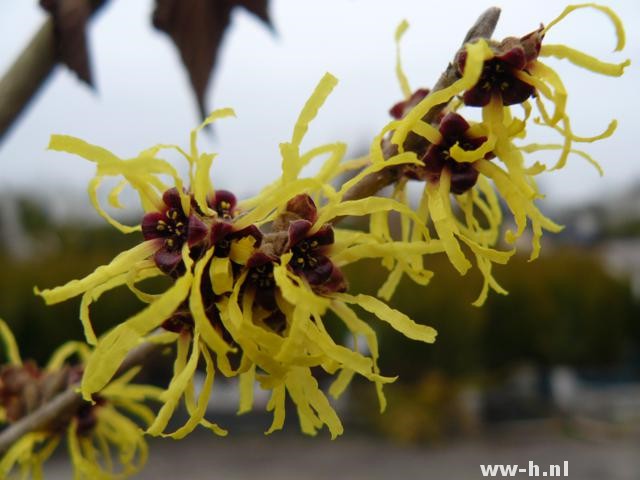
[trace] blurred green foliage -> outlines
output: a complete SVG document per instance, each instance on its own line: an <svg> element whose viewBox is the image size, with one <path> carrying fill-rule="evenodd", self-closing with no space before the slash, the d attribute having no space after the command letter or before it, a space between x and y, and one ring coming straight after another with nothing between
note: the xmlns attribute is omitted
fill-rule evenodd
<svg viewBox="0 0 640 480"><path fill-rule="evenodd" d="M0 257L4 270L0 278L0 317L4 318L14 331L23 356L44 362L55 348L67 340L84 340L79 318L79 298L73 299L56 305L46 306L43 300L34 294L34 285L41 289L54 287L89 274L97 267L109 262L117 253L134 245L140 238L135 234L126 236L114 231L111 227L97 227L93 225L68 225L56 227L42 223L34 223L29 232L38 231L35 253L28 261L13 261L4 249L5 255ZM111 292L107 292L91 309L94 326L98 333L103 332L140 309L142 304L124 288Z"/></svg>
<svg viewBox="0 0 640 480"><path fill-rule="evenodd" d="M543 365L569 365L579 367L609 366L626 360L639 351L640 339L637 319L640 315L640 308L627 282L610 277L595 257L588 252L574 249L565 249L546 254L535 262L528 262L524 257L517 257L508 265L497 270L496 277L510 293L504 296L492 293L484 306L479 308L471 305L480 287L479 276L459 277L442 257L433 258L431 263L436 274L427 288L403 280L392 300L392 304L419 322L434 326L438 331L437 343L429 345L412 342L388 328L375 323L381 345L381 364L383 372L400 375L402 379L409 382L419 380L427 369L436 369L452 377L465 378L480 375L488 370L497 371L525 361ZM383 280L386 271L372 262L362 262L348 272L353 288L374 292Z"/></svg>
<svg viewBox="0 0 640 480"><path fill-rule="evenodd" d="M412 342L369 316L378 333L381 353L380 363L383 375L399 375L399 381L384 388L389 404L384 415L379 415L374 390L366 381L358 381L353 390L354 406L379 433L401 442L437 442L450 435L474 432L478 426L482 404L468 399L498 385L523 364L535 366L541 374L556 364L604 372L603 377L612 379L611 372L624 371L640 379L640 304L633 296L629 283L609 276L595 255L586 250L567 249L544 252L542 258L530 263L525 257L516 257L506 266L495 270L496 279L510 292L507 296L491 294L483 307L478 308L471 305L481 285L479 276L460 277L443 257L430 259L436 274L428 287L420 287L409 281L402 281L391 303L419 322L434 326L438 331L437 341L432 345ZM348 276L354 289L362 289L374 294L387 272L374 262L364 262L351 269Z"/></svg>
<svg viewBox="0 0 640 480"><path fill-rule="evenodd" d="M387 408L383 415L379 414L377 401L372 390L364 385L354 386L359 402L357 406L366 418L366 425L373 425L376 431L386 437L402 443L437 442L452 435L471 434L478 430L478 417L465 400L465 396L472 390L467 390L464 384L438 371L433 370L426 373L417 381L410 384L404 383L397 383L386 387Z"/></svg>

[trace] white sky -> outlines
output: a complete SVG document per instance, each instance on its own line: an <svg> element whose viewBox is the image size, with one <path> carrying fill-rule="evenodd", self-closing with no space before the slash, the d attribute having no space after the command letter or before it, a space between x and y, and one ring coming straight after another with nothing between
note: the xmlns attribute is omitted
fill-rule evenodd
<svg viewBox="0 0 640 480"><path fill-rule="evenodd" d="M394 29L404 17L412 23L403 43L403 58L412 87L432 85L457 48L468 27L489 3L467 0L432 1L406 0L327 0L319 1L271 0L271 12L278 35L274 36L249 14L238 12L227 35L209 97L209 107L233 106L239 117L217 125L214 138L202 138L202 148L221 153L215 164L215 185L243 194L253 192L279 174L278 142L288 140L298 111L324 72L329 70L341 81L310 129L305 145L312 147L322 142L347 141L355 153L362 152L378 129L388 122L387 109L401 97L394 75ZM151 0L112 0L90 26L90 45L98 94L94 94L65 69L59 67L0 147L0 189L38 188L49 193L61 190L82 196L94 166L73 156L44 151L51 133L71 134L106 147L124 157L157 143L188 144L189 130L197 123L194 101L176 51L166 35L154 31L150 25ZM613 138L586 147L605 167L604 179L579 158L572 158L566 170L545 175L542 183L552 203L574 203L617 192L640 179L637 143L640 123L640 73L640 3L634 0L602 1L615 9L623 19L627 30L627 48L622 55L610 53L614 45L613 29L604 16L594 11L578 11L549 33L548 43L565 43L610 61L633 60L623 79L612 79L587 72L565 62L549 61L561 74L570 93L569 108L575 133L589 135L603 130L611 118L618 118L621 125ZM0 5L0 71L5 71L44 19L35 0L1 0ZM504 0L498 4L504 10L495 38L525 34L555 17L566 4L549 0L530 2ZM533 137L532 141L550 141L543 137Z"/></svg>

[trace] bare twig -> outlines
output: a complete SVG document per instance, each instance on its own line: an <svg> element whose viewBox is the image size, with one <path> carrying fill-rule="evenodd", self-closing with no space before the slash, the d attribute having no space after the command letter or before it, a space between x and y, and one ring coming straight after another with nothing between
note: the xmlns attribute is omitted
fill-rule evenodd
<svg viewBox="0 0 640 480"><path fill-rule="evenodd" d="M59 60L56 45L56 34L54 20L49 16L0 81L0 142L1 143L5 135L48 77ZM92 14L102 7L106 0L91 0L89 4Z"/></svg>
<svg viewBox="0 0 640 480"><path fill-rule="evenodd" d="M61 418L71 417L84 401L77 391L78 385L73 385L33 412L12 424L0 433L0 455L11 447L11 445L24 435L30 432L44 430ZM144 363L147 357L159 348L161 344L147 342L140 345L129 353L118 370L116 376L121 375L133 367Z"/></svg>
<svg viewBox="0 0 640 480"><path fill-rule="evenodd" d="M56 63L53 20L49 17L0 81L0 124L0 142L13 123L49 75Z"/></svg>

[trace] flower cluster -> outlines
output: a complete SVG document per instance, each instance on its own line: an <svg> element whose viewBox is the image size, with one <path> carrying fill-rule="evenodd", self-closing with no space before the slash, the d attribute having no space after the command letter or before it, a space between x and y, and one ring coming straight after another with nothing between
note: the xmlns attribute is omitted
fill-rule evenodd
<svg viewBox="0 0 640 480"><path fill-rule="evenodd" d="M140 369L136 368L127 372L93 397L92 403L83 401L72 413L59 418L45 430L29 432L11 446L0 461L0 477L7 478L13 470L19 470L22 478L43 479L42 465L53 453L61 441L65 439L75 469L74 478L91 480L100 479L125 478L138 472L145 465L147 454L147 444L136 422L130 419L129 414L148 425L153 419L153 412L144 402L148 400L157 400L161 390L151 386L130 384ZM8 363L0 368L0 411L3 421L11 424L19 420L60 392L77 383L82 376L83 366L90 354L90 350L84 343L68 342L55 351L44 369L40 369L33 361L22 361L14 337L6 324L0 319L0 336L5 346ZM70 364L69 359L76 355L80 363Z"/></svg>
<svg viewBox="0 0 640 480"><path fill-rule="evenodd" d="M239 201L232 192L214 188L210 174L214 154L199 152L198 133L208 124L235 114L231 109L217 110L191 133L189 150L175 145L158 145L126 159L72 136L53 135L48 148L80 156L96 164L96 174L89 187L90 200L100 214L123 233L142 232L142 241L80 280L37 292L49 305L81 296L80 316L87 342L94 347L86 359L80 385L81 396L97 405L128 378L112 380L129 352L143 341L175 346L173 378L158 397L164 404L148 422L147 434L182 438L200 424L221 436L228 432L204 417L216 374L239 379L239 414L252 409L255 383L271 393L267 408L274 413L269 433L284 426L286 397L294 403L303 432L313 434L326 425L333 438L343 432L342 424L316 376L320 370L336 377L327 392L337 398L356 374L374 382L382 411L386 405L382 387L395 378L382 375L378 366L379 350L374 328L359 313L372 314L410 339L431 343L437 332L387 305L403 275L424 286L434 275L424 265L430 255L445 254L462 275L471 268L471 254L485 281L475 305L482 305L490 289L506 294L492 275L493 263L505 264L516 250L497 250L502 224L501 197L515 218L515 231L506 231L505 240L513 244L532 223L532 260L539 255L542 230L557 231L562 228L543 215L534 203L541 196L533 178L548 169L538 162L527 166L525 153L559 149L558 169L572 152L592 160L586 153L573 149L573 143L593 141L613 134L615 122L601 136L580 137L573 134L566 108L566 91L557 73L540 61L540 57L557 56L602 74L621 75L626 64L607 64L564 46L542 44L549 29L574 9L591 6L605 13L615 24L621 50L625 37L617 16L607 8L589 4L568 8L558 19L522 38L511 37L499 42L480 39L466 45L455 58L456 80L444 89L411 91L398 56L397 72L405 98L389 111L394 118L374 139L368 158L344 161L346 146L338 142L303 151L301 146L310 124L338 81L326 73L302 109L290 140L281 144L282 170L280 177L253 197ZM105 292L126 285L147 307L99 337L93 331L89 307ZM350 291L342 267L366 258L378 259L390 271L375 297ZM121 179L107 196L111 207L122 208L119 197L125 187L137 192L144 213L138 225L125 225L111 217L99 201L98 188L108 176ZM516 145L515 141L524 138L534 102L541 117L535 121L561 135L563 142L557 145ZM331 311L354 336L366 340L367 352L339 343L325 328L325 317ZM389 198L372 193L354 195L362 184L391 172L394 191ZM138 284L154 276L171 278L170 288L159 294L145 293ZM162 157L164 150L176 151L188 164L188 179L182 179L173 165ZM370 224L367 232L336 227L342 217L365 217ZM182 400L190 417L174 432L165 432L170 419ZM418 180L425 185L416 209L408 197L407 183ZM193 377L201 362L206 372L203 388L196 397ZM470 121L464 108L482 108L482 121ZM303 176L306 165L322 159L317 174ZM390 212L400 218L400 234L394 235L389 220ZM403 22L395 35L398 42L408 27ZM522 106L522 118L511 110ZM347 173L351 178L336 186Z"/></svg>
<svg viewBox="0 0 640 480"><path fill-rule="evenodd" d="M463 275L472 267L460 245L469 247L484 278L482 291L474 304L482 305L490 288L500 293L506 293L491 274L492 263L505 263L514 251L494 251L499 238L499 227L502 221L498 197L488 181L492 181L499 195L513 215L516 229L506 231L505 239L510 245L523 235L530 221L532 228L532 261L539 255L542 230L557 232L562 228L541 213L534 201L542 197L534 178L543 172L562 168L571 153L584 157L601 172L600 166L586 152L572 148L574 143L592 142L612 135L617 125L614 119L603 133L588 137L573 134L567 110L567 92L559 75L540 59L549 56L564 59L594 72L611 76L621 76L630 60L617 64L606 63L566 46L546 44L543 40L552 27L576 9L593 8L605 14L614 24L617 37L616 51L624 48L625 36L621 21L610 8L592 4L569 6L552 22L521 38L509 37L500 42L480 39L468 44L457 54L454 64L458 79L446 88L431 93L426 89L419 89L412 93L398 58L398 78L406 99L393 107L390 113L395 119L384 129L393 133L381 142L393 152L415 152L421 164L405 167L405 178L425 181L420 216L423 220L428 213L452 265ZM516 145L516 141L526 138L528 122L533 109L533 102L540 116L533 121L560 134L563 143ZM527 165L525 154L558 149L560 155L555 165L549 168L539 162ZM474 122L463 116L464 109L482 108L482 121ZM406 21L397 30L395 41L399 42L407 27ZM378 222L371 230L384 235L384 222ZM511 110L520 106L524 115L520 118ZM382 145L373 145L380 160ZM435 114L435 122L424 121Z"/></svg>
<svg viewBox="0 0 640 480"><path fill-rule="evenodd" d="M331 180L362 162L341 162L346 147L342 144L326 145L301 154L300 147L306 129L337 81L327 73L303 109L290 142L282 143L283 175L254 198L240 202L228 191L214 189L208 173L213 156L198 152L197 132L209 122L234 114L230 109L216 111L192 134L190 153L177 146L160 146L146 150L128 161L73 137L53 136L49 148L79 155L97 164L96 186L106 175L118 175L139 194L146 212L139 226L124 226L98 208L107 220L123 231L141 230L144 241L84 278L53 289L37 292L49 303L56 303L81 294L81 315L88 343L96 345L81 381L81 392L87 400L107 386L129 351L158 327L166 332L153 340L177 344L174 376L162 398L165 402L147 433L182 438L200 423L221 436L227 431L203 417L216 370L228 377L240 377L240 412L251 409L254 381L272 392L269 408L275 411L271 431L283 426L286 393L292 398L297 407L303 432L312 433L326 424L334 437L342 432L342 425L313 374L314 366L339 375L331 392L337 396L356 372L376 383L383 408L382 385L393 379L381 376L377 365L378 349L373 329L359 318L352 305L372 313L410 337L431 343L436 338L433 328L418 324L372 296L347 294L347 282L340 267L366 257L383 257L400 261L408 251L418 256L441 251L440 242L395 242L362 232L341 231L331 224L340 216L362 216L396 210L418 223L416 214L395 200L378 197L349 200L344 198L350 187L362 178L381 169L381 165L369 165L338 190L331 186ZM90 323L89 306L105 291L125 284L149 306L98 339ZM367 338L370 356L339 344L327 333L322 318L331 309L354 334ZM163 147L179 151L189 164L189 186L182 181L169 163L156 156ZM168 275L175 283L161 295L143 293L136 285L144 279ZM190 420L174 433L164 433L169 420L182 397L190 414ZM194 400L193 375L202 357L207 374L200 399ZM300 177L303 167L322 154L329 154L317 176ZM406 154L384 163L384 167L417 162L414 154ZM120 183L109 196L113 206L122 187ZM417 276L427 274L421 266L413 266ZM174 179L173 186L163 184L163 175ZM90 192L97 206L97 189Z"/></svg>

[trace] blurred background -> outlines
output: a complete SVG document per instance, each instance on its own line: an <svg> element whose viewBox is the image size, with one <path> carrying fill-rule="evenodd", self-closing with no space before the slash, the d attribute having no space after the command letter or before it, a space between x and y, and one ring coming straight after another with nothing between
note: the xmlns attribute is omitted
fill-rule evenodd
<svg viewBox="0 0 640 480"><path fill-rule="evenodd" d="M598 12L577 12L548 34L548 42L565 43L611 61L633 60L622 79L600 77L563 62L549 61L560 73L570 92L569 109L575 132L587 135L598 133L615 117L620 123L615 136L585 148L604 166L605 178L580 159L572 159L563 171L543 174L544 211L567 228L559 235L545 235L542 258L529 264L524 256L496 270L496 278L510 292L508 296L491 295L483 308L471 307L482 283L476 276L459 277L443 257L431 261L436 275L427 289L403 282L391 303L417 320L434 326L440 333L434 346L414 343L377 323L383 372L400 378L386 389L390 407L380 416L372 385L358 381L337 406L346 425L346 435L331 443L324 431L316 440L300 436L292 408L284 432L264 437L270 418L261 412L267 400L258 394L255 413L236 418L235 384L218 379L209 414L233 433L224 440L200 431L184 441L152 440L150 464L138 478L304 478L481 478L479 464L569 464L569 477L585 479L640 479L640 225L640 164L636 142L640 118L637 62L640 57L640 2L604 1L622 17L629 37L624 55L613 55L613 29ZM86 186L94 171L91 163L45 150L51 132L75 135L127 157L158 142L187 145L189 131L198 123L198 111L187 75L170 37L152 27L153 0L111 0L96 14L87 31L94 90L79 81L68 69L58 65L25 111L0 140L0 312L14 330L24 356L43 362L62 341L82 338L77 301L46 308L32 293L33 286L48 287L85 275L140 239L115 232L97 217L86 198ZM235 191L241 197L254 193L279 172L278 143L288 139L301 106L325 71L331 71L341 82L311 127L305 145L345 140L351 157L365 153L371 138L389 119L387 111L401 96L394 74L393 30L404 17L412 23L402 47L405 66L413 89L433 84L456 50L467 29L488 4L459 0L446 2L338 0L315 2L272 0L267 4L271 27L247 9L233 8L204 101L208 108L234 106L239 118L223 122L201 138L202 147L220 153L214 164L215 186ZM36 1L4 0L0 1L0 72L7 71L46 18ZM505 0L496 38L527 33L556 16L565 6L551 0L528 4ZM123 290L107 293L91 312L100 333L140 308L135 298ZM385 273L376 263L361 262L347 272L354 290L374 293ZM148 380L160 382L168 370L168 359L159 355L148 370ZM48 469L53 478L70 478L65 456L58 456ZM542 133L533 131L531 141L549 141ZM136 222L134 206L123 219ZM328 319L336 337L344 334Z"/></svg>

